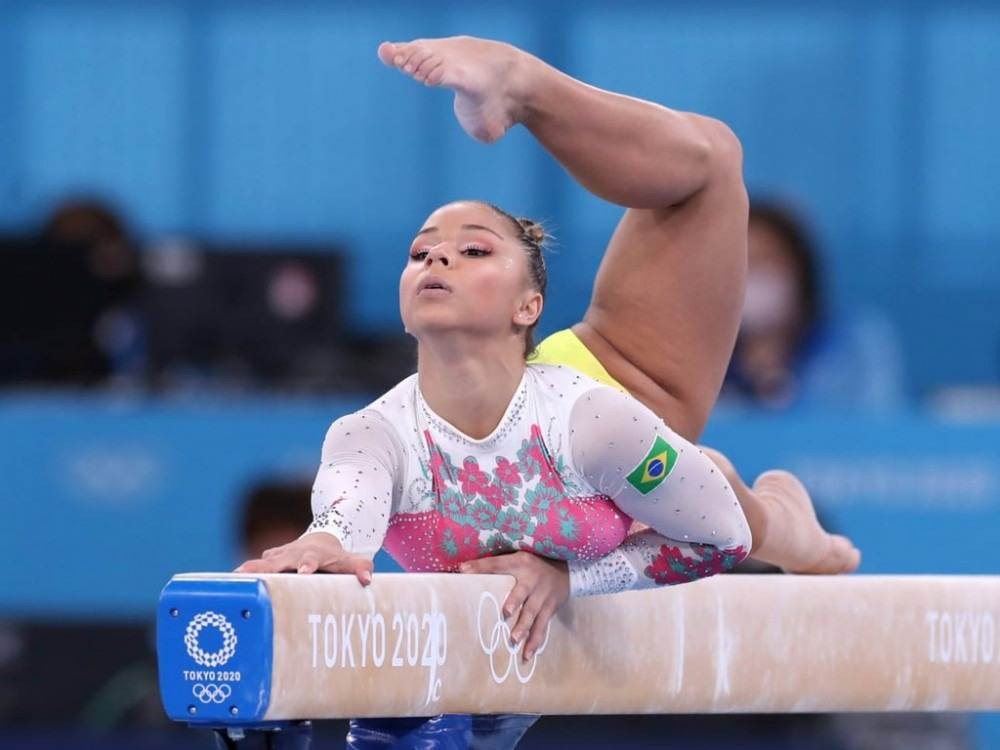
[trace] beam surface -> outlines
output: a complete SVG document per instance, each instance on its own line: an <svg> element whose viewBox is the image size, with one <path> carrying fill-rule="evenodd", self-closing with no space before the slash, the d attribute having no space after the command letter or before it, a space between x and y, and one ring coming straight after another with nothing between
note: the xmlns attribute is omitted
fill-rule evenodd
<svg viewBox="0 0 1000 750"><path fill-rule="evenodd" d="M545 647L528 663L509 644L509 632L499 610L512 581L510 577L433 574L377 574L371 586L363 589L352 576L191 574L174 577L164 590L157 618L161 690L169 716L182 721L233 723L374 716L422 716L443 713L525 712L546 714L997 710L1000 706L1000 654L995 633L1000 611L1000 577L902 576L825 577L726 575L673 588L571 600L552 621Z"/></svg>

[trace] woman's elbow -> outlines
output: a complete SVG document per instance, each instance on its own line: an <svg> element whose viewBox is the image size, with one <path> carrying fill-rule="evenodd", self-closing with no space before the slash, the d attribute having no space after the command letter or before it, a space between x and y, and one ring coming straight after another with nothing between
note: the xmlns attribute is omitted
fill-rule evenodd
<svg viewBox="0 0 1000 750"><path fill-rule="evenodd" d="M742 511L737 508L733 508L736 512L722 544L720 545L727 556L733 558L732 565L738 564L748 557L752 548L752 536L749 525Z"/></svg>
<svg viewBox="0 0 1000 750"><path fill-rule="evenodd" d="M752 534L748 521L735 493L730 486L725 491L727 496L725 502L728 511L719 524L720 528L715 532L718 536L717 547L725 553L726 557L732 561L730 567L742 561L748 557L752 548Z"/></svg>

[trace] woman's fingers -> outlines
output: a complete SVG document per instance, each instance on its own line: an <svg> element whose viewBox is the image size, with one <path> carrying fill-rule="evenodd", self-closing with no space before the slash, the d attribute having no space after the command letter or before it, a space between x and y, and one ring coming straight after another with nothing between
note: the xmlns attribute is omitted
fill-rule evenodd
<svg viewBox="0 0 1000 750"><path fill-rule="evenodd" d="M321 564L317 553L312 550L305 550L296 554L287 552L260 559L247 560L234 571L240 573L278 573L286 571L293 571L300 574L311 574L321 570L325 572L354 574L363 585L368 585L372 579L373 564L371 560L353 555L346 555Z"/></svg>
<svg viewBox="0 0 1000 750"><path fill-rule="evenodd" d="M275 555L265 558L248 560L238 567L235 572L244 573L275 573L282 572L286 567L283 558Z"/></svg>
<svg viewBox="0 0 1000 750"><path fill-rule="evenodd" d="M553 578L558 578L559 567L530 554L521 552L469 561L462 564L459 569L464 573L505 574L514 576L515 584L504 601L501 612L506 620L516 615L510 638L513 644L524 643L521 653L524 660L530 660L544 644L552 616L560 604L567 598L568 592L559 593L558 581L553 582Z"/></svg>
<svg viewBox="0 0 1000 750"><path fill-rule="evenodd" d="M521 610L525 602L532 593L533 587L530 583L522 579L517 579L515 585L508 594L502 606L502 612L505 619L513 616Z"/></svg>
<svg viewBox="0 0 1000 750"><path fill-rule="evenodd" d="M509 563L506 559L508 555L486 557L467 561L462 563L459 567L459 571L464 574L486 574L509 573Z"/></svg>
<svg viewBox="0 0 1000 750"><path fill-rule="evenodd" d="M528 638L523 649L523 658L527 660L531 659L539 647L543 645L546 639L549 622L554 613L554 609L550 606L543 606L533 621Z"/></svg>
<svg viewBox="0 0 1000 750"><path fill-rule="evenodd" d="M519 615L516 623L512 631L511 636L513 643L519 643L527 637L531 630L533 624L541 609L541 602L539 596L532 596L521 606Z"/></svg>
<svg viewBox="0 0 1000 750"><path fill-rule="evenodd" d="M312 550L306 550L299 555L296 567L296 572L300 574L310 574L315 572L319 566L319 562L318 555Z"/></svg>
<svg viewBox="0 0 1000 750"><path fill-rule="evenodd" d="M508 594L502 606L502 612L505 619L517 613L537 583L530 574L525 572L523 562L516 554L509 554L468 561L461 564L459 568L461 573L492 574L502 574L514 576L515 580L515 585Z"/></svg>
<svg viewBox="0 0 1000 750"><path fill-rule="evenodd" d="M356 564L355 569L355 574L359 581L364 586L369 585L372 581L373 561L361 557Z"/></svg>
<svg viewBox="0 0 1000 750"><path fill-rule="evenodd" d="M303 573L310 573L318 571L332 573L353 574L364 587L372 582L373 561L361 555L339 551L328 556L322 560L318 551L311 550L303 555L298 572Z"/></svg>

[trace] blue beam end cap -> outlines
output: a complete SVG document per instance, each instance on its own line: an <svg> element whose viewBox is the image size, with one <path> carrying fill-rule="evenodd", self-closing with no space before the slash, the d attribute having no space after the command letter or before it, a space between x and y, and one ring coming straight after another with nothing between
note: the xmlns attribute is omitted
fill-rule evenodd
<svg viewBox="0 0 1000 750"><path fill-rule="evenodd" d="M270 599L264 583L260 579L179 577L171 580L162 591L157 611L157 650L160 692L165 711L171 719L192 724L235 725L260 722L269 706L273 652L273 617Z"/></svg>

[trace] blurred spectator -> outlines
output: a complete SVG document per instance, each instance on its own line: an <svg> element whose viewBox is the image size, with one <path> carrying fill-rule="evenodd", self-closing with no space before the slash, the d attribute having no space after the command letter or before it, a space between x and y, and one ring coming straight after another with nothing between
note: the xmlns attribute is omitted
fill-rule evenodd
<svg viewBox="0 0 1000 750"><path fill-rule="evenodd" d="M312 521L311 498L311 485L306 482L284 481L262 481L251 488L244 499L240 521L240 549L238 562L252 558L259 558L266 549L285 544L301 536Z"/></svg>
<svg viewBox="0 0 1000 750"><path fill-rule="evenodd" d="M137 256L130 244L123 220L108 206L95 199L84 198L65 202L56 207L45 223L42 232L43 239L50 242L78 245L87 248L87 264L94 277L107 284L109 302L117 302L131 294L137 275Z"/></svg>
<svg viewBox="0 0 1000 750"><path fill-rule="evenodd" d="M756 201L751 204L749 226L749 265L743 314L738 338L721 397L722 406L741 404L776 409L804 406L886 411L901 407L903 400L903 377L900 347L895 330L887 319L875 310L856 310L836 318L825 305L824 288L818 257L808 230L795 214L780 204Z"/></svg>
<svg viewBox="0 0 1000 750"><path fill-rule="evenodd" d="M6 238L0 241L0 382L11 384L95 385L106 383L110 377L140 376L143 365L143 337L137 302L140 277L135 253L121 219L110 208L92 199L64 202L53 211L37 237Z"/></svg>
<svg viewBox="0 0 1000 750"><path fill-rule="evenodd" d="M96 356L78 364L75 372L64 373L67 380L82 380L102 379L109 376L136 377L142 374L144 360L143 327L139 312L139 298L141 279L137 252L122 218L108 205L94 198L85 197L66 201L55 208L44 224L41 235L43 243L50 247L75 247L85 254L85 266L91 281L92 293L96 292L91 312L93 318L86 321L89 335L87 343Z"/></svg>

